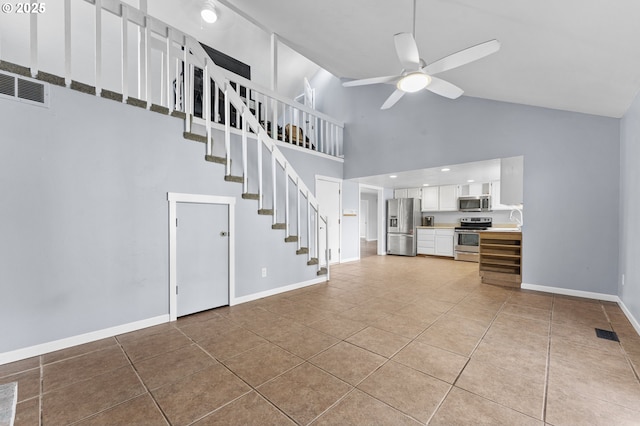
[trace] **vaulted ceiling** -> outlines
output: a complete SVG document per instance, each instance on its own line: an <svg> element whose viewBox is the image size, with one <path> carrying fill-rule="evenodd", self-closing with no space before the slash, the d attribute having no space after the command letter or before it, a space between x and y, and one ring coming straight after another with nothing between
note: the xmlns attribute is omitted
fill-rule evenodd
<svg viewBox="0 0 640 426"><path fill-rule="evenodd" d="M613 117L622 117L640 88L640 3L636 0L417 0L416 25L416 40L422 59L429 63L449 54L496 37L503 45L499 52L475 62L438 75L462 88L468 96ZM362 78L398 74L401 69L394 50L393 35L399 32L411 32L413 24L413 0L259 0L218 0L266 30L277 34L288 45L340 78Z"/></svg>

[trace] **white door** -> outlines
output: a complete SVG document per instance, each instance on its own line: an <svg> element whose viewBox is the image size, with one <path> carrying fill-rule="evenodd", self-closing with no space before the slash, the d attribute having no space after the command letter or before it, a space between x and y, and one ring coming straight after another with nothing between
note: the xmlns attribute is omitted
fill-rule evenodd
<svg viewBox="0 0 640 426"><path fill-rule="evenodd" d="M368 240L368 200L360 200L360 237Z"/></svg>
<svg viewBox="0 0 640 426"><path fill-rule="evenodd" d="M332 181L321 179L316 179L316 197L320 205L320 212L322 216L327 216L329 228L329 254L330 264L339 263L340 259L340 219L341 197L341 183L338 181ZM324 254L325 247L324 228L324 223L320 221L321 230L322 235L319 236L320 249L319 260L321 265L326 265L326 260Z"/></svg>
<svg viewBox="0 0 640 426"><path fill-rule="evenodd" d="M177 316L182 316L230 304L229 303L229 205L218 204L177 203L177 210L176 262L177 268Z"/></svg>

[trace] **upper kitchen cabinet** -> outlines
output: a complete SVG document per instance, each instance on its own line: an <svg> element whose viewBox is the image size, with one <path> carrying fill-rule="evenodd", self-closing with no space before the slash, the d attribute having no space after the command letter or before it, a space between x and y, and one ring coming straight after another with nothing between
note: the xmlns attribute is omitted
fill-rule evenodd
<svg viewBox="0 0 640 426"><path fill-rule="evenodd" d="M491 183L491 189L490 193L491 197L491 204L492 210L511 210L511 207L501 203L501 181L495 181Z"/></svg>
<svg viewBox="0 0 640 426"><path fill-rule="evenodd" d="M491 191L491 184L487 182L488 183L471 183L460 185L460 191L459 196L473 196L490 195Z"/></svg>
<svg viewBox="0 0 640 426"><path fill-rule="evenodd" d="M421 205L422 211L428 212L431 211L438 211L439 207L439 192L438 187L425 187L422 191L422 201Z"/></svg>
<svg viewBox="0 0 640 426"><path fill-rule="evenodd" d="M458 208L457 204L458 192L458 185L444 185L442 186L422 188L422 212L445 211L456 211Z"/></svg>
<svg viewBox="0 0 640 426"><path fill-rule="evenodd" d="M407 191L407 198L421 198L421 193L422 189L420 188L408 188Z"/></svg>
<svg viewBox="0 0 640 426"><path fill-rule="evenodd" d="M439 211L458 211L458 198L459 194L458 189L458 185L446 185L442 186L439 186Z"/></svg>
<svg viewBox="0 0 640 426"><path fill-rule="evenodd" d="M523 204L523 156L517 156L519 157L501 158L500 177L500 203L503 205L519 205Z"/></svg>
<svg viewBox="0 0 640 426"><path fill-rule="evenodd" d="M398 199L401 198L421 198L421 188L408 188L404 189L395 189L394 192L394 198Z"/></svg>
<svg viewBox="0 0 640 426"><path fill-rule="evenodd" d="M408 198L407 193L408 195L408 190L406 189L395 189L394 192L394 198L397 199L404 198Z"/></svg>

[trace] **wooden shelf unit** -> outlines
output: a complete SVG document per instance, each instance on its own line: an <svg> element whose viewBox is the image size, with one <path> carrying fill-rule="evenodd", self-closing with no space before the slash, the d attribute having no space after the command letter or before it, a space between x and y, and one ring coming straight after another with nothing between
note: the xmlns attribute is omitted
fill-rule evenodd
<svg viewBox="0 0 640 426"><path fill-rule="evenodd" d="M500 232L484 231L480 233L479 252L480 256L479 263L479 271L483 283L519 288L522 281L521 274L522 242L522 236L521 232Z"/></svg>

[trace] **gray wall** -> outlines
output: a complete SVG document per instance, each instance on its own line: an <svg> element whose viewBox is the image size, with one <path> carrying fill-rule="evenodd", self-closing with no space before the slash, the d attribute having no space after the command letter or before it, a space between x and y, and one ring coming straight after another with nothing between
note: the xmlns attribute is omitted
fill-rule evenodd
<svg viewBox="0 0 640 426"><path fill-rule="evenodd" d="M623 287L620 276L619 296L636 319L636 321L640 321L640 264L638 260L640 256L640 223L638 219L640 215L640 192L637 187L640 180L640 170L637 165L640 158L640 97L638 95L621 122L620 178L621 184L620 223L620 275L625 274L625 283Z"/></svg>
<svg viewBox="0 0 640 426"><path fill-rule="evenodd" d="M204 161L204 145L182 139L183 121L61 88L52 87L50 109L0 99L0 114L3 118L2 139L0 146L0 191L4 199L0 215L0 280L4 293L0 300L0 320L4 325L0 353L157 316L168 314L168 212L167 191L236 197L236 296L243 296L317 278L315 267L306 266L306 256L295 256L295 244L284 244L284 231L271 230L271 216L257 216L257 201L240 199L242 185L223 182L224 167ZM325 164L315 157L307 161L299 157L294 162L311 176L317 172L342 174L333 162ZM261 267L268 267L268 277L261 278Z"/></svg>
<svg viewBox="0 0 640 426"><path fill-rule="evenodd" d="M524 283L617 295L619 173L620 151L619 120L615 119L466 97L451 101L426 91L406 96L390 110L380 112L379 107L393 89L388 84L344 89L336 78L325 83L317 104L326 113L345 120L345 178L351 178L489 159L524 155L524 197L525 211L523 277Z"/></svg>

